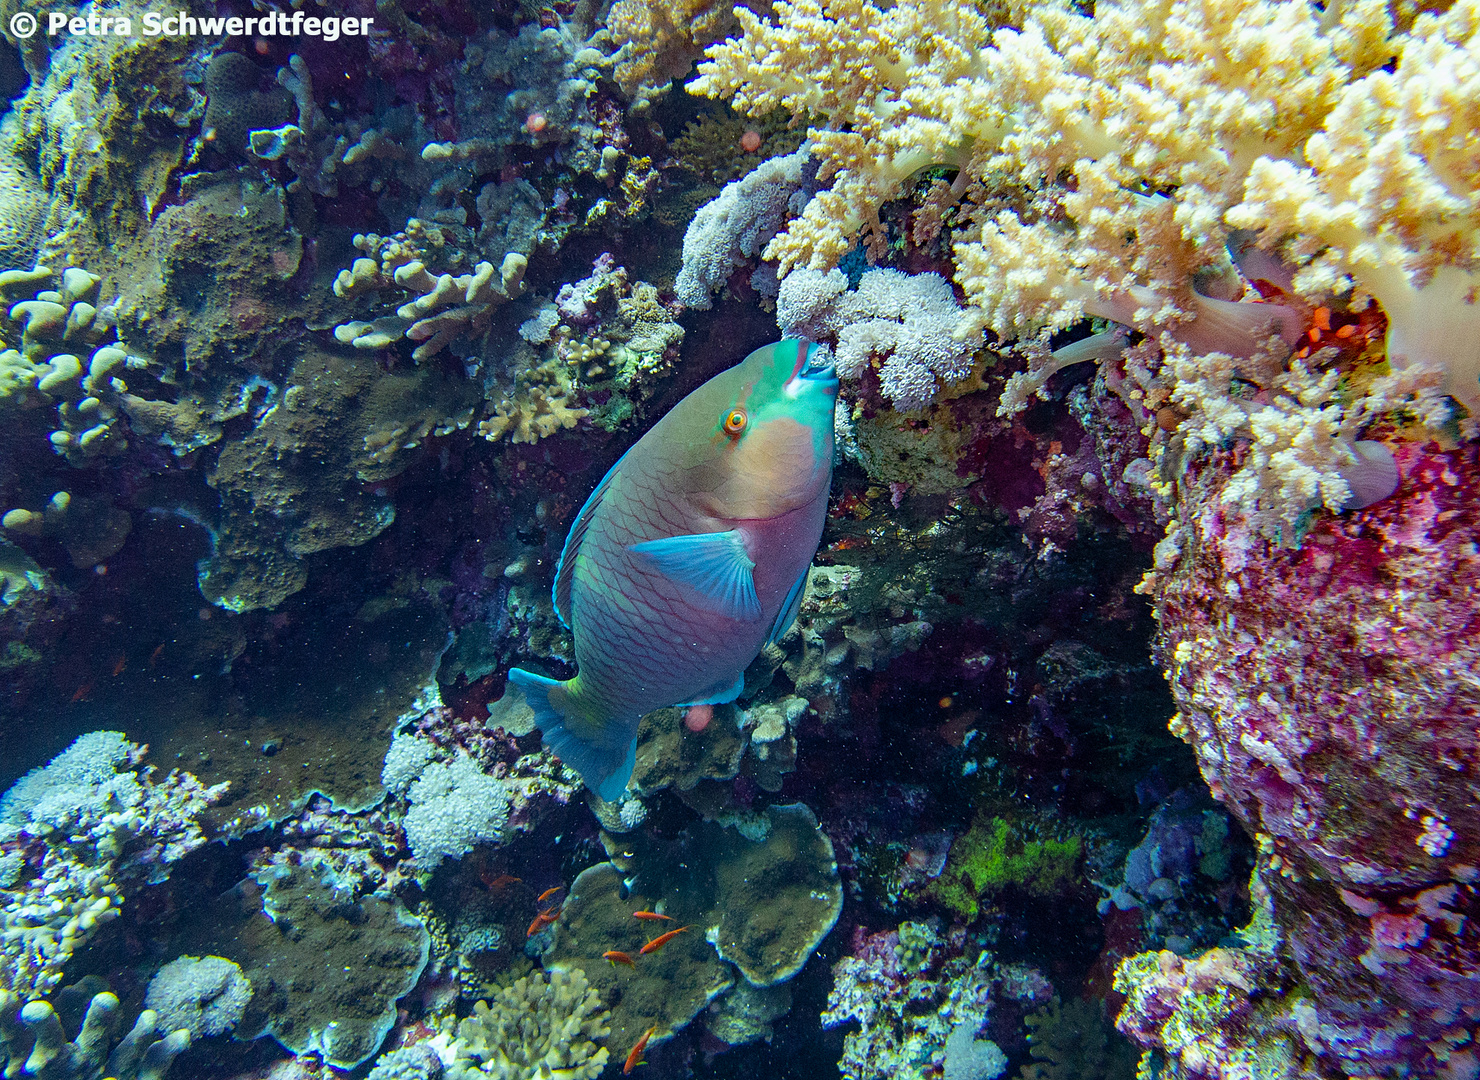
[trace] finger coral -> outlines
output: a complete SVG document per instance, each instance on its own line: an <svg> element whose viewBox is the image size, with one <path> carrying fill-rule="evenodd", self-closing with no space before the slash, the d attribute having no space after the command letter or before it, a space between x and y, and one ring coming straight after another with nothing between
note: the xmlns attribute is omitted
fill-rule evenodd
<svg viewBox="0 0 1480 1080"><path fill-rule="evenodd" d="M104 1076L118 1080L163 1080L176 1056L190 1045L190 1033L183 1028L155 1039L162 1025L153 1009L144 1009L131 1029L109 1051L113 1033L119 1019L119 998L107 991L92 996L78 1033L69 1041L61 1019L51 1004L43 1000L24 1001L8 991L0 990L0 1065L7 1076L35 1077L39 1080L88 1080Z"/></svg>
<svg viewBox="0 0 1480 1080"><path fill-rule="evenodd" d="M457 1025L456 1058L447 1071L450 1080L475 1080L488 1076L509 1080L536 1080L541 1077L559 1076L577 1080L595 1080L609 1060L608 1048L596 1044L609 1034L599 994L590 987L580 969L527 976L501 991L492 1002L476 1002L474 1014Z"/></svg>

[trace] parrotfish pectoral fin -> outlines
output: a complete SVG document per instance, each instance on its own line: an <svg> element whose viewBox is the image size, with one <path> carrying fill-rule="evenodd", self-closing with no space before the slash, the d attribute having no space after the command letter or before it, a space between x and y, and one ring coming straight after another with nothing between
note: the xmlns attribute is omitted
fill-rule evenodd
<svg viewBox="0 0 1480 1080"><path fill-rule="evenodd" d="M696 705L729 703L735 700L744 690L744 675L742 671L732 682L724 680L705 690L692 700L679 703L677 707L685 707Z"/></svg>
<svg viewBox="0 0 1480 1080"><path fill-rule="evenodd" d="M696 590L715 613L738 620L754 620L760 618L761 611L752 573L755 563L750 559L738 529L725 532L683 535L652 540L629 546L630 550L646 557L666 576Z"/></svg>
<svg viewBox="0 0 1480 1080"><path fill-rule="evenodd" d="M533 711L545 745L558 757L577 771L587 787L609 802L620 800L624 795L635 765L636 733L623 745L604 745L592 738L584 738L571 730L572 726L588 726L586 722L569 716L569 684L515 668L509 671L509 681L523 691L527 702Z"/></svg>
<svg viewBox="0 0 1480 1080"><path fill-rule="evenodd" d="M804 570L789 592L778 613L777 618L767 639L766 644L777 644L793 624L799 611L810 569Z"/></svg>

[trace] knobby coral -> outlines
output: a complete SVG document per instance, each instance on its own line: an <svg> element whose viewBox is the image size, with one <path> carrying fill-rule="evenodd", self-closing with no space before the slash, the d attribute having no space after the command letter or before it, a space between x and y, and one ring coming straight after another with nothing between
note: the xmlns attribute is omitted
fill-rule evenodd
<svg viewBox="0 0 1480 1080"><path fill-rule="evenodd" d="M454 1061L448 1071L449 1080L477 1080L488 1075L506 1080L531 1080L555 1076L579 1080L595 1080L607 1063L610 1051L596 1043L610 1034L599 993L588 985L584 972L578 969L526 976L500 992L492 1002L476 1002L473 1015L458 1024Z"/></svg>

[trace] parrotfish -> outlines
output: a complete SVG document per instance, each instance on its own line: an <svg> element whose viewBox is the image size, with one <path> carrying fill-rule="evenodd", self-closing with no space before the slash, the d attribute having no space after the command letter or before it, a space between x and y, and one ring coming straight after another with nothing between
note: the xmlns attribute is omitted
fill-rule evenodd
<svg viewBox="0 0 1480 1080"><path fill-rule="evenodd" d="M586 785L608 802L622 798L634 767L639 719L661 706L730 703L743 692L743 673L767 642L778 640L794 621L824 524L831 481L837 378L808 342L785 340L756 350L685 397L624 454L600 482L575 518L555 573L554 609L573 634L578 673L560 682L515 667L508 677L525 694L547 746L580 774Z"/></svg>

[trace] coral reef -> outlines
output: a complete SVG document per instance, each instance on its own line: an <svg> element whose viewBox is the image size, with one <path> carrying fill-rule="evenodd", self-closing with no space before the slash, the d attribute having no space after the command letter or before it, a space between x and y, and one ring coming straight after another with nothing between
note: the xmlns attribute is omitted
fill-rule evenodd
<svg viewBox="0 0 1480 1080"><path fill-rule="evenodd" d="M1452 1008L1466 997L1477 954L1462 920L1480 840L1468 829L1470 794L1460 779L1473 754L1473 734L1462 719L1480 708L1468 679L1470 639L1457 631L1473 618L1475 510L1468 492L1478 464L1473 446L1449 452L1404 444L1396 450L1403 481L1395 497L1336 521L1314 520L1299 551L1281 550L1257 534L1246 513L1216 497L1236 465L1228 451L1182 481L1185 497L1154 579L1168 675L1180 709L1172 730L1197 746L1200 766L1214 794L1238 815L1258 841L1262 879L1322 1032L1311 1049L1369 1068L1430 1068L1447 1053ZM1398 1036L1385 1018L1399 1006L1413 1011L1413 1026ZM1354 648L1362 654L1364 678L1353 683L1348 658Z"/></svg>
<svg viewBox="0 0 1480 1080"><path fill-rule="evenodd" d="M456 1056L448 1068L448 1080L473 1080L487 1075L508 1080L531 1080L556 1075L577 1080L595 1080L607 1064L609 1049L596 1043L610 1034L598 991L590 987L579 969L568 972L559 971L520 978L490 1002L477 1001L472 1015L457 1024L457 1038L452 1047Z"/></svg>
<svg viewBox="0 0 1480 1080"><path fill-rule="evenodd" d="M846 1033L839 1071L848 1080L879 1080L894 1076L915 1080L939 1074L985 1076L1003 1057L990 1039L978 1039L976 1034L989 1015L1006 1010L1019 1011L1051 999L1052 985L1037 971L996 963L990 953L980 952L974 962L959 953L959 942L949 949L957 954L945 960L946 949L938 950L938 958L920 969L903 969L896 961L897 932L855 938L855 952L834 965L834 982L821 1023L828 1028L857 1023L860 1029ZM980 1071L967 1072L969 1059Z"/></svg>
<svg viewBox="0 0 1480 1080"><path fill-rule="evenodd" d="M34 1077L38 1080L96 1080L104 1076L117 1080L163 1080L175 1058L190 1045L190 1032L176 1029L156 1040L158 1018L152 1010L144 1009L130 1030L113 1046L113 1033L120 1018L118 997L106 991L91 997L77 1035L69 1041L57 1012L45 999L26 1002L9 991L0 989L0 1064L8 1076Z"/></svg>
<svg viewBox="0 0 1480 1080"><path fill-rule="evenodd" d="M815 167L807 145L789 154L766 160L742 178L726 185L720 195L700 209L684 234L683 265L673 286L678 299L689 308L706 309L712 305L711 294L723 287L735 271L760 255L787 219L807 204Z"/></svg>
<svg viewBox="0 0 1480 1080"><path fill-rule="evenodd" d="M177 770L155 781L152 767L140 768L147 748L129 742L121 733L105 731L82 736L47 765L31 771L7 791L0 803L0 844L6 858L0 894L4 920L1 977L10 990L42 996L60 983L64 964L108 921L116 917L129 895L141 885L164 881L171 866L206 841L195 818L226 791L226 785L207 788L190 773Z"/></svg>

